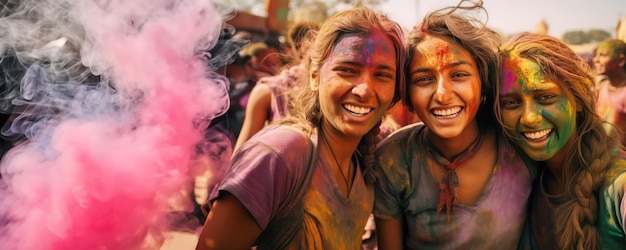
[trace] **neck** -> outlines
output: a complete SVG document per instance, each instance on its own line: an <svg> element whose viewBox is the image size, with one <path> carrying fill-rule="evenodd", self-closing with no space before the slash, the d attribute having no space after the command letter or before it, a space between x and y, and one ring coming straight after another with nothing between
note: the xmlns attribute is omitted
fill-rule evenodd
<svg viewBox="0 0 626 250"><path fill-rule="evenodd" d="M449 138L443 138L429 131L428 138L432 146L444 157L448 159L452 159L461 153L471 145L479 135L480 131L475 120L474 122L467 126L462 133L457 136Z"/></svg>
<svg viewBox="0 0 626 250"><path fill-rule="evenodd" d="M325 124L319 128L320 135L327 145L329 151L326 153L332 153L339 163L343 166L349 165L351 158L357 147L360 141L361 137L355 138L347 137L333 127L328 124Z"/></svg>
<svg viewBox="0 0 626 250"><path fill-rule="evenodd" d="M555 197L560 199L568 197L567 190L567 184L565 178L563 178L562 172L553 172L551 169L547 168L541 174L540 180L540 184L542 188L547 195Z"/></svg>
<svg viewBox="0 0 626 250"><path fill-rule="evenodd" d="M564 184L564 181L562 175L567 158L576 153L572 150L575 143L575 137L573 134L572 136L555 155L551 158L545 161L545 166L550 173L553 177L555 182L559 184Z"/></svg>

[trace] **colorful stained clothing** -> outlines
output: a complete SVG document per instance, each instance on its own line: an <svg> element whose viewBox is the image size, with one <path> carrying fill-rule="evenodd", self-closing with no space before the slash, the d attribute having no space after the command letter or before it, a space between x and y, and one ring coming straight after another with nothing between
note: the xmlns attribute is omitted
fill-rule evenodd
<svg viewBox="0 0 626 250"><path fill-rule="evenodd" d="M273 76L261 78L257 84L267 84L271 91L271 111L267 120L270 122L289 115L288 105L290 93L297 89L297 85L299 78L302 74L304 69L302 65L297 65L283 70L280 74Z"/></svg>
<svg viewBox="0 0 626 250"><path fill-rule="evenodd" d="M219 188L211 194L210 201L214 201L221 192L228 192L235 196L248 210L263 230L269 232L274 232L273 235L264 235L257 243L258 249L277 249L278 239L288 234L287 229L293 225L294 218L298 218L298 213L304 212L304 218L294 237L289 244L289 249L360 249L363 231L374 202L374 187L366 185L359 166L349 196L345 199L339 188L328 160L320 156L315 166L310 186L305 195L303 204L298 204L294 210L285 211L284 207L295 203L288 198L298 191L297 185L301 183L308 164L309 148L309 141L305 135L298 130L287 126L272 126L262 130L247 141L235 155L228 171Z"/></svg>
<svg viewBox="0 0 626 250"><path fill-rule="evenodd" d="M599 194L598 228L601 239L601 249L626 249L626 201L625 197L626 183L626 158L622 156L612 164L608 172L608 182L601 187ZM557 199L548 195L541 186L541 177L535 183L535 188L531 197L528 226L530 234L525 233L524 237L520 244L520 249L558 249L557 237L555 233L554 215L556 206L563 204L569 201L574 201L571 199Z"/></svg>
<svg viewBox="0 0 626 250"><path fill-rule="evenodd" d="M614 87L611 86L609 81L603 81L598 87L596 91L597 96L596 109L599 116L608 122L611 123L623 131L626 131L626 88L621 88L617 90L610 90ZM605 127L606 131L610 134L614 133L615 127L606 124ZM626 138L625 136L621 144L626 146Z"/></svg>
<svg viewBox="0 0 626 250"><path fill-rule="evenodd" d="M403 219L408 230L405 234L404 244L406 249L516 249L526 218L527 201L531 191L532 180L536 174L535 166L528 167L513 148L507 143L505 138L498 133L497 144L498 151L497 160L490 178L477 202L472 206L454 204L449 219L445 210L437 214L436 209L440 192L438 181L434 179L427 162L428 151L425 125L421 123L401 128L379 144L376 154L375 166L382 173L376 184L374 214L379 219Z"/></svg>

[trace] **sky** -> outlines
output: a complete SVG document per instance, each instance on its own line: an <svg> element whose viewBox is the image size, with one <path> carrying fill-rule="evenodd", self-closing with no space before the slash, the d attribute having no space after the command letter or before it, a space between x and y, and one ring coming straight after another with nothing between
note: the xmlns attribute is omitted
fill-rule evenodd
<svg viewBox="0 0 626 250"><path fill-rule="evenodd" d="M620 19L626 16L626 0L483 0L489 16L488 26L506 35L526 31L534 31L537 24L543 19L548 25L548 34L561 39L564 32L575 30L603 29L615 36L615 30ZM406 28L410 28L425 16L427 12L455 4L459 1L453 0L388 0L378 8L383 12L387 13L390 18L396 21Z"/></svg>

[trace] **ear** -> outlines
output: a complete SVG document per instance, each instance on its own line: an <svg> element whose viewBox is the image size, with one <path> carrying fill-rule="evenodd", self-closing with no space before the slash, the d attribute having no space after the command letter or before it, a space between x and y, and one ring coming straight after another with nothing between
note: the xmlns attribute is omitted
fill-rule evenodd
<svg viewBox="0 0 626 250"><path fill-rule="evenodd" d="M309 78L310 82L310 89L314 91L317 91L319 87L319 78L318 80L319 75L317 70L315 68L313 71L312 69L309 75L311 77Z"/></svg>

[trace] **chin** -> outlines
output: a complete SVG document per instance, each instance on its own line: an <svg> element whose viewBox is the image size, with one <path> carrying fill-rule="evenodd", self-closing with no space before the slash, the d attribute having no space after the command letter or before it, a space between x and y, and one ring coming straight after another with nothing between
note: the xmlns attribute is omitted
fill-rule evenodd
<svg viewBox="0 0 626 250"><path fill-rule="evenodd" d="M527 155L532 159L535 161L547 161L551 159L554 155L546 155L545 153L535 152L530 152L526 151Z"/></svg>
<svg viewBox="0 0 626 250"><path fill-rule="evenodd" d="M439 129L431 131L434 132L438 137L447 139L456 137L460 135L460 134L464 131L459 129L453 128L449 128L447 129Z"/></svg>

